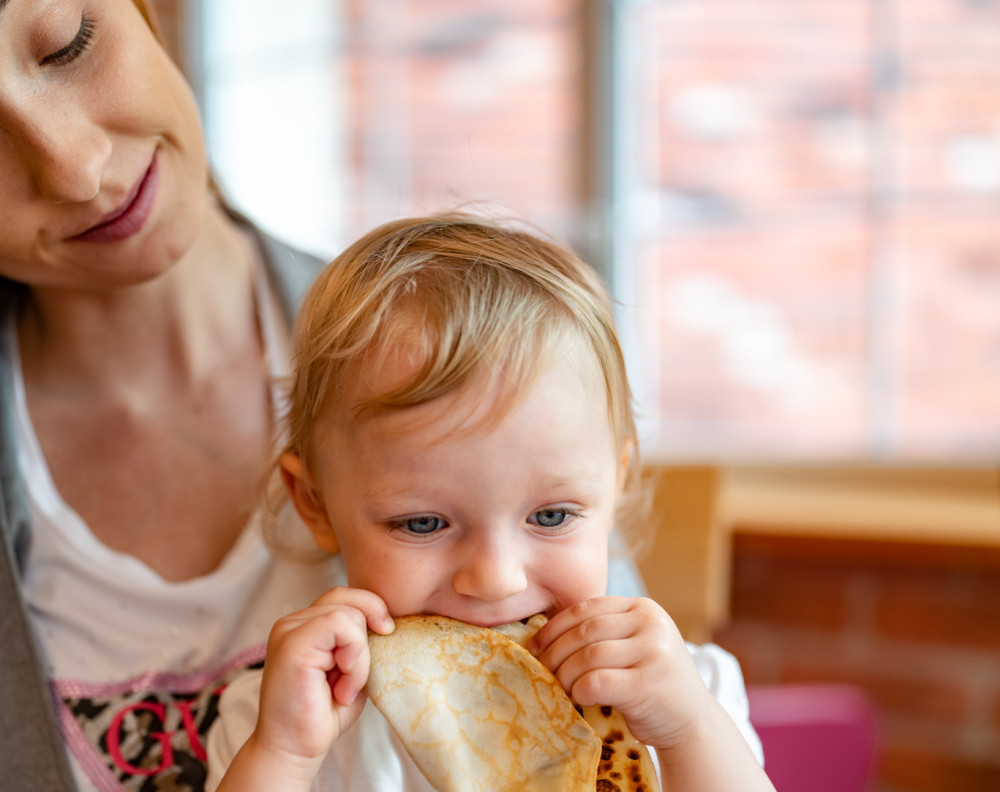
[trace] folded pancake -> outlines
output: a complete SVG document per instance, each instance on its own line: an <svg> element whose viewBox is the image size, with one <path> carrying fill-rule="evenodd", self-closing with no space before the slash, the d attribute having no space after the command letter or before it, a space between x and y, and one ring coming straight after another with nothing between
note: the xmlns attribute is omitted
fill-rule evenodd
<svg viewBox="0 0 1000 792"><path fill-rule="evenodd" d="M369 635L372 660L367 689L372 702L383 714L431 785L440 792L578 792L582 790L658 792L648 752L629 735L620 714L609 708L576 708L555 678L524 646L545 620L540 614L525 624L519 622L492 630L437 616L412 616L395 619L396 631L389 636Z"/></svg>
<svg viewBox="0 0 1000 792"><path fill-rule="evenodd" d="M648 749L632 735L621 712L610 706L576 707L601 740L601 756L593 786L586 787L602 792L660 792L659 781ZM525 648L529 640L547 620L543 614L537 614L525 623L517 622L495 628Z"/></svg>

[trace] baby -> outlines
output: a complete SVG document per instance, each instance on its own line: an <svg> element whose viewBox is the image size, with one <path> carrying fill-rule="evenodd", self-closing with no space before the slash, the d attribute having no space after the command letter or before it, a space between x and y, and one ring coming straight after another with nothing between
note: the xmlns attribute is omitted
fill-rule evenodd
<svg viewBox="0 0 1000 792"><path fill-rule="evenodd" d="M466 215L446 215L390 222L363 237L328 266L313 287L296 322L296 357L287 424L288 444L278 463L290 497L318 547L342 558L347 583L320 596L311 607L281 619L271 632L263 676L233 684L222 698L220 721L209 742L213 779L228 765L220 790L431 790L363 693L369 670L368 631L389 634L396 616L434 613L487 627L543 613L549 618L528 647L579 705L608 704L622 711L633 734L654 750L665 790L773 790L755 754L738 665L717 647L689 647L662 608L648 598L606 597L609 537L616 528L627 537L640 526L639 459L630 392L607 294L596 274L568 250L534 235ZM711 690L698 669L711 666Z"/></svg>

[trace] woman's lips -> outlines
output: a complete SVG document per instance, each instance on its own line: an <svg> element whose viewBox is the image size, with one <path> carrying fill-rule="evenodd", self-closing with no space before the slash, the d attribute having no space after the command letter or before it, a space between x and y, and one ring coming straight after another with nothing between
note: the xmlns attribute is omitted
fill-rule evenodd
<svg viewBox="0 0 1000 792"><path fill-rule="evenodd" d="M116 242L128 238L140 231L151 214L155 199L158 182L158 157L154 154L152 161L142 178L134 187L122 205L105 216L95 225L83 232L71 238L75 241L102 243Z"/></svg>

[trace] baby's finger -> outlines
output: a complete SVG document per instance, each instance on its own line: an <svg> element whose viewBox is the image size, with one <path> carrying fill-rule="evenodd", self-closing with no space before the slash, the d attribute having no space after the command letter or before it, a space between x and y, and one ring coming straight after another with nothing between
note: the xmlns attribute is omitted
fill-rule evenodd
<svg viewBox="0 0 1000 792"><path fill-rule="evenodd" d="M678 679L677 670L691 664L688 653L676 658L665 652L649 634L640 634L630 639L592 644L571 655L554 673L561 686L578 703L585 706L598 704L615 706L627 713L649 701L653 691L659 691Z"/></svg>
<svg viewBox="0 0 1000 792"><path fill-rule="evenodd" d="M621 612L628 609L631 598L615 597L597 597L577 604L555 615L544 625L538 631L529 643L529 649L537 655L541 653L558 638L583 623L597 616Z"/></svg>
<svg viewBox="0 0 1000 792"><path fill-rule="evenodd" d="M335 587L322 595L314 602L312 607L319 607L333 605L347 606L356 609L364 615L368 628L379 634L390 634L394 628L394 624L386 604L377 594L363 589L344 587Z"/></svg>
<svg viewBox="0 0 1000 792"><path fill-rule="evenodd" d="M555 672L572 656L583 649L605 642L631 639L638 632L640 620L635 612L626 605L627 600L604 602L605 598L582 603L559 614L541 629L529 645L529 649L546 667Z"/></svg>
<svg viewBox="0 0 1000 792"><path fill-rule="evenodd" d="M334 653L335 669L327 676L335 702L343 706L349 706L354 703L367 681L370 668L370 656L366 642L363 646L347 646L338 648Z"/></svg>

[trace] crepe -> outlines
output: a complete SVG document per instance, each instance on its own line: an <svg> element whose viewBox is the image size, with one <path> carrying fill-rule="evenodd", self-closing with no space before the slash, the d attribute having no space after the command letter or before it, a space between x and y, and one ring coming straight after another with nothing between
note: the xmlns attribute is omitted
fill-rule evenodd
<svg viewBox="0 0 1000 792"><path fill-rule="evenodd" d="M621 712L611 706L594 706L582 707L576 705L577 709L601 740L602 744L601 758L597 769L594 788L599 792L660 792L658 778L647 748L632 735ZM548 621L543 614L537 614L524 623L518 622L494 628L526 648L529 639Z"/></svg>
<svg viewBox="0 0 1000 792"><path fill-rule="evenodd" d="M438 792L626 792L659 792L647 750L630 736L620 713L608 707L577 708L553 676L524 646L545 620L540 614L525 624L519 622L494 629L478 627L441 616L412 616L395 619L396 630L389 636L370 635L371 667L366 692L403 742L413 760Z"/></svg>

